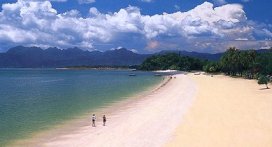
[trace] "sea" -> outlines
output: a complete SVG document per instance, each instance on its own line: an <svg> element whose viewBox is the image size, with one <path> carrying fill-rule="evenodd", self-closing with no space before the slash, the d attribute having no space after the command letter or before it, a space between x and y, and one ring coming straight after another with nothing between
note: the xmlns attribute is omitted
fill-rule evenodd
<svg viewBox="0 0 272 147"><path fill-rule="evenodd" d="M79 116L98 109L129 98L138 93L140 93L162 82L163 78L158 76L154 76L153 72L134 71L126 70L92 70L58 69L0 69L0 146L5 146L17 140L30 137L33 134L40 131L46 130L68 120L71 120Z"/></svg>

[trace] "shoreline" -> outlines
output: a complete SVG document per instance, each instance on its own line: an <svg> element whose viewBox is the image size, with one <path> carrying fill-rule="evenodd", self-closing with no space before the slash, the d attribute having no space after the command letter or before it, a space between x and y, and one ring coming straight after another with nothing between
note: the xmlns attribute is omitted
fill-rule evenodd
<svg viewBox="0 0 272 147"><path fill-rule="evenodd" d="M38 146L42 147L45 146L49 147L60 146L81 146L79 147L89 146L145 146L149 145L154 146L160 146L164 144L169 140L177 125L181 122L182 118L181 116L185 114L188 108L191 106L194 96L196 90L194 84L186 75L182 74L173 75L173 78L165 78L164 82L160 83L159 86L154 87L153 90L149 90L145 93L133 98L129 98L128 101L123 101L120 103L114 104L103 110L105 111L100 110L100 113L96 113L98 118L98 127L94 128L91 127L90 116L85 116L85 123L77 126L73 129L63 130L65 132L58 132L60 130L55 130L56 132L49 136L42 136L37 140L30 142L16 142L18 146L22 145L26 146ZM107 126L103 127L101 125L101 115L105 113L108 119ZM163 130L161 130L163 126L168 126ZM148 128L149 132L145 132ZM156 133L160 130L160 134ZM131 137L127 137L128 133ZM80 120L82 123L83 119ZM158 122L159 120L163 122Z"/></svg>
<svg viewBox="0 0 272 147"><path fill-rule="evenodd" d="M56 136L68 134L68 133L75 132L80 128L91 124L90 118L92 113L96 113L98 117L98 115L107 114L111 114L116 108L123 107L127 107L127 105L131 105L131 103L135 103L135 102L140 100L150 94L155 92L164 86L170 81L170 77L168 76L164 76L158 83L154 85L149 87L144 91L137 93L132 94L128 97L124 98L124 99L112 102L100 107L101 108L96 108L70 120L67 120L55 125L50 127L49 130L42 130L34 133L26 138L19 139L7 144L7 145L12 147L27 146L32 146L34 147L36 143L39 143L49 139L52 139L52 136ZM98 120L100 119L99 117Z"/></svg>
<svg viewBox="0 0 272 147"><path fill-rule="evenodd" d="M190 73L177 73L173 75L165 76L163 80L157 84L148 88L143 92L135 94L126 99L112 103L106 106L81 116L75 119L54 127L48 131L35 134L31 139L17 141L11 146L46 147L70 147L78 146L82 147L97 146L111 146L115 147L124 146L136 147L141 146L164 146L168 147L185 146L238 146L261 146L268 147L272 146L272 120L271 116L272 112L272 106L271 89L267 89L263 90L263 86L257 84L255 80L247 80L239 78L234 78L222 75L207 75L202 73L198 74ZM97 117L97 127L91 127L91 113L95 113ZM106 127L102 126L102 116L104 113L107 117L107 122Z"/></svg>

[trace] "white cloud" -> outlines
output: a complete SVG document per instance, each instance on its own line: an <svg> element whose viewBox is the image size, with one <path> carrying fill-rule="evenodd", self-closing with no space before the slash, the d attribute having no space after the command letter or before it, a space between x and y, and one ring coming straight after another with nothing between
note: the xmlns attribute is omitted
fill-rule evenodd
<svg viewBox="0 0 272 147"><path fill-rule="evenodd" d="M136 7L131 6L121 9L117 12L106 14L99 12L95 7L89 8L89 15L83 18L78 10L71 10L64 13L59 13L54 9L49 1L31 0L19 0L15 3L7 4L3 4L0 14L0 43L4 43L12 45L16 44L46 46L55 46L63 48L77 46L86 49L90 49L94 48L94 42L97 44L112 44L119 45L114 43L126 39L132 39L124 41L130 44L134 41L149 49L157 49L161 47L171 47L182 46L190 48L194 41L200 41L206 38L217 40L234 40L238 38L247 38L254 41L254 32L257 32L256 27L262 35L267 38L272 38L271 33L268 29L258 28L253 23L249 23L241 5L237 4L229 4L218 7L214 7L212 3L206 2L186 12L178 12L169 14L145 15L141 14L140 9ZM207 47L213 43L202 43L202 48ZM136 39L132 36L139 36Z"/></svg>
<svg viewBox="0 0 272 147"><path fill-rule="evenodd" d="M271 46L263 46L259 49L268 49L272 48L272 44Z"/></svg>
<svg viewBox="0 0 272 147"><path fill-rule="evenodd" d="M230 4L215 8L214 9L211 3L206 2L189 11L185 12L178 12L170 14L157 15L151 16L143 16L142 21L144 22L144 26L145 34L148 38L152 38L162 34L171 36L176 35L180 35L186 37L194 37L194 35L209 34L217 36L225 36L234 29L239 28L239 23L246 20L245 13L243 10L241 5L235 4Z"/></svg>
<svg viewBox="0 0 272 147"><path fill-rule="evenodd" d="M234 39L237 41L248 41L248 38L236 38L238 39Z"/></svg>
<svg viewBox="0 0 272 147"><path fill-rule="evenodd" d="M268 36L272 38L272 32L265 28L263 29L262 29L264 33Z"/></svg>
<svg viewBox="0 0 272 147"><path fill-rule="evenodd" d="M96 9L98 8L93 7L89 9L89 14L93 16L97 16L101 13Z"/></svg>
<svg viewBox="0 0 272 147"><path fill-rule="evenodd" d="M68 0L47 0L47 1L60 2L66 2ZM39 1L42 2L46 0L26 0L24 1L28 1L39 2Z"/></svg>
<svg viewBox="0 0 272 147"><path fill-rule="evenodd" d="M79 0L77 1L81 4L87 4L94 3L96 1L94 0Z"/></svg>
<svg viewBox="0 0 272 147"><path fill-rule="evenodd" d="M135 53L140 53L135 49L128 49L131 51Z"/></svg>

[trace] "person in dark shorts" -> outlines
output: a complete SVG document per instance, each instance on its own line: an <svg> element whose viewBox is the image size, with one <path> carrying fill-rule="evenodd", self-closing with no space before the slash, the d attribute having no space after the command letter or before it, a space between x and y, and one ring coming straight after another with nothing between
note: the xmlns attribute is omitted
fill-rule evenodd
<svg viewBox="0 0 272 147"><path fill-rule="evenodd" d="M106 124L106 117L107 116L103 115L103 126L107 125Z"/></svg>
<svg viewBox="0 0 272 147"><path fill-rule="evenodd" d="M96 117L94 113L92 116L92 127L96 127L95 123L96 119Z"/></svg>

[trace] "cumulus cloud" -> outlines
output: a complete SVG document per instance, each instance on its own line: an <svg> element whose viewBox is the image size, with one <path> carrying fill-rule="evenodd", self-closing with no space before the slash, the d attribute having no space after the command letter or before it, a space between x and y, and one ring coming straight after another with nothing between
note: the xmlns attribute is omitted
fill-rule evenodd
<svg viewBox="0 0 272 147"><path fill-rule="evenodd" d="M196 37L200 35L204 35L218 37L230 36L234 30L244 28L239 24L246 20L245 12L243 10L241 5L235 4L230 4L219 7L213 8L213 4L206 2L200 5L193 9L187 12L178 12L170 14L166 13L162 15L146 16L142 16L142 20L144 23L144 28L145 34L147 38L152 38L162 34L166 35L173 36L177 35L185 37Z"/></svg>
<svg viewBox="0 0 272 147"><path fill-rule="evenodd" d="M152 15L143 15L138 7L129 6L113 13L102 13L94 7L89 9L89 13L87 17L82 17L78 10L71 10L64 13L59 13L52 6L50 1L32 0L19 0L15 3L3 4L0 14L0 43L9 44L10 47L15 44L26 45L49 46L55 46L63 48L77 46L86 49L95 49L94 44L110 44L121 45L120 42L130 44L141 44L141 48L152 49L164 49L177 47L181 46L181 49L205 49L219 47L216 45L213 46L212 39L216 42L226 42L240 38L247 38L254 41L256 34L262 34L264 38L272 38L271 33L268 29L261 27L257 28L255 23L250 23L247 18L242 6L238 4L227 4L216 8L212 3L206 2L186 12L177 12L169 14L167 13Z"/></svg>

